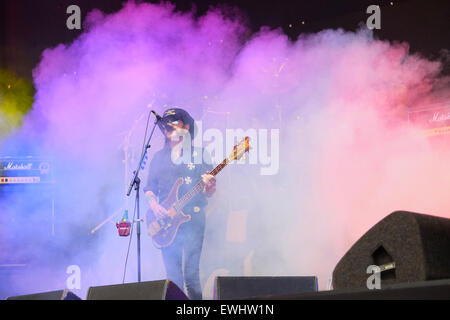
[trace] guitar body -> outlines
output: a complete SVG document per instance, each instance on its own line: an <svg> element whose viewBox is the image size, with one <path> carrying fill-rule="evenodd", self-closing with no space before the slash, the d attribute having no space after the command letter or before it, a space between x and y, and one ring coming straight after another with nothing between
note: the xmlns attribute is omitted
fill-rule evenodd
<svg viewBox="0 0 450 320"><path fill-rule="evenodd" d="M168 246L172 243L180 226L182 224L191 220L191 216L183 214L182 210L178 210L173 206L178 200L178 194L180 186L185 182L180 177L175 183L168 196L160 205L164 207L168 211L169 215L161 219L157 218L150 208L147 212L147 224L149 233L156 247L160 248Z"/></svg>

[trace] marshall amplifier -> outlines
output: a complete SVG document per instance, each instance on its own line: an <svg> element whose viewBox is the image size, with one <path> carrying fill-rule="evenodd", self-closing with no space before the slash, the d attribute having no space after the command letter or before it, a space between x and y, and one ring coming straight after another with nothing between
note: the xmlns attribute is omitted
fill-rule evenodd
<svg viewBox="0 0 450 320"><path fill-rule="evenodd" d="M46 159L35 157L0 157L0 265L13 265L27 263L36 258L32 248L46 245L48 241L53 240L56 234L55 193L55 184L53 180L51 162Z"/></svg>
<svg viewBox="0 0 450 320"><path fill-rule="evenodd" d="M50 184L54 182L52 176L52 167L50 161L46 159L35 157L0 157L0 187L8 186L44 184Z"/></svg>

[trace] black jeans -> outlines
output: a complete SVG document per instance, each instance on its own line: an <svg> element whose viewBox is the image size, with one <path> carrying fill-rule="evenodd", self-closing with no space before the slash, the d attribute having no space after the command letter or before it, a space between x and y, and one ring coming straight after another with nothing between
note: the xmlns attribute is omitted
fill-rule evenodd
<svg viewBox="0 0 450 320"><path fill-rule="evenodd" d="M205 215L202 209L200 212L191 215L191 220L181 225L172 244L166 247L162 248L162 255L166 270L167 277L175 283L180 289L184 291L184 283L186 286L187 294L190 300L202 300L202 291L200 281L199 269L201 253L203 244L205 228Z"/></svg>

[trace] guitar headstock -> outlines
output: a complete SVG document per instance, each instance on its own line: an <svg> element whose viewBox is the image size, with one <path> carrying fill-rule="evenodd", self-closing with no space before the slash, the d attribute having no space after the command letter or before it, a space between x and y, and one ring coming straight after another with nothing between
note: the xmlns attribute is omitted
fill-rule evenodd
<svg viewBox="0 0 450 320"><path fill-rule="evenodd" d="M228 160L230 161L237 160L241 159L244 154L250 150L250 146L249 141L250 141L250 137L245 137L238 145L234 146L233 151Z"/></svg>

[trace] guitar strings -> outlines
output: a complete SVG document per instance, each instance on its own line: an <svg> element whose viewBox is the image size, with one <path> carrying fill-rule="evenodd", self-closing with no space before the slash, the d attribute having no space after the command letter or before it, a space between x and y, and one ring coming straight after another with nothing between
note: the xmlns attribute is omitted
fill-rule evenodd
<svg viewBox="0 0 450 320"><path fill-rule="evenodd" d="M198 182L195 187L187 193L180 199L178 200L174 206L178 210L182 209L190 199L198 193L204 186L204 185L203 181ZM214 176L218 174L226 165L229 162L227 158L214 169L210 174Z"/></svg>

